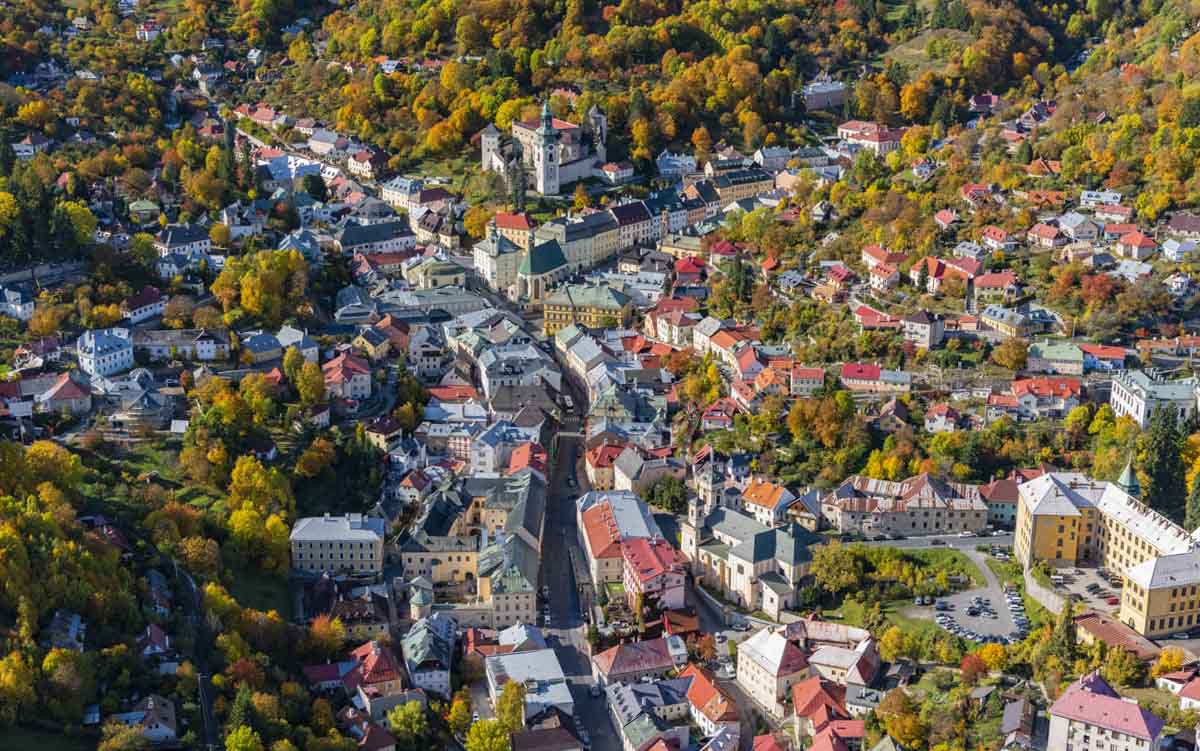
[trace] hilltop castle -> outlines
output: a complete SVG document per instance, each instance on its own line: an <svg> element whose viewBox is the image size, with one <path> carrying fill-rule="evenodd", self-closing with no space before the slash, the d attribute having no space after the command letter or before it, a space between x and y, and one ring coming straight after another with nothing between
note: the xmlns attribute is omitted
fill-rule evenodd
<svg viewBox="0 0 1200 751"><path fill-rule="evenodd" d="M534 191L549 196L559 194L563 186L594 176L600 176L600 171L606 160L607 118L595 105L589 110L584 126L553 117L547 101L543 106L540 118L526 121L513 121L510 138L506 139L494 125L490 125L480 133L481 147L481 167L483 171L498 172L509 180L511 171L518 168L532 171Z"/></svg>

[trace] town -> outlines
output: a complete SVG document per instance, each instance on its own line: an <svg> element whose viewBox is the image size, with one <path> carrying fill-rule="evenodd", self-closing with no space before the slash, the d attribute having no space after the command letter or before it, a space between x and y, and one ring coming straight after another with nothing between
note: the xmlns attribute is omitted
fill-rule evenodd
<svg viewBox="0 0 1200 751"><path fill-rule="evenodd" d="M1137 8L1090 2L1035 9L1007 2L676 4L392 3L16 2L0 9L7 55L0 76L0 749L250 751L1195 751L1200 724L1200 305L1200 88L1200 10L1170 1Z"/></svg>

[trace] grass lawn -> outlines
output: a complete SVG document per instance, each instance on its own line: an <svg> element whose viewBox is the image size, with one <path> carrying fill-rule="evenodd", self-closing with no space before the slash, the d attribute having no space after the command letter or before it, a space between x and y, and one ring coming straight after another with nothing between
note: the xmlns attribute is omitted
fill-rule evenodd
<svg viewBox="0 0 1200 751"><path fill-rule="evenodd" d="M621 582L607 582L605 586L608 596L611 600L615 598L623 598L625 595L625 588Z"/></svg>
<svg viewBox="0 0 1200 751"><path fill-rule="evenodd" d="M960 551L952 549L931 549L903 550L905 554L921 561L936 572L943 570L961 572L970 577L973 586L983 586L985 581L982 571L970 558Z"/></svg>
<svg viewBox="0 0 1200 751"><path fill-rule="evenodd" d="M257 570L243 570L237 572L230 582L229 590L240 605L262 611L276 610L286 621L292 617L291 598L286 578Z"/></svg>
<svg viewBox="0 0 1200 751"><path fill-rule="evenodd" d="M924 636L924 632L939 632L939 628L932 620L909 617L903 613L904 608L910 604L908 600L894 600L883 603L882 609L888 621L898 626L907 633L920 638ZM846 601L839 610L831 611L824 611L823 617L827 619L838 620L850 626L862 627L866 608L863 603L855 601Z"/></svg>
<svg viewBox="0 0 1200 751"><path fill-rule="evenodd" d="M32 748L40 751L89 751L96 747L96 740L91 738L54 733L21 727L11 727L4 730L0 735L0 751L27 751Z"/></svg>

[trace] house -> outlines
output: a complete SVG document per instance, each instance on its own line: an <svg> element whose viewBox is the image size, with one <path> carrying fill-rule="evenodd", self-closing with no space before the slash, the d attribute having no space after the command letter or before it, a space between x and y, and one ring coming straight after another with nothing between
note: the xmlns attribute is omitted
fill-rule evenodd
<svg viewBox="0 0 1200 751"><path fill-rule="evenodd" d="M1173 238L1163 241L1161 248L1163 257L1169 261L1176 262L1185 262L1192 254L1196 252L1197 244L1195 240L1179 240Z"/></svg>
<svg viewBox="0 0 1200 751"><path fill-rule="evenodd" d="M986 184L974 183L968 183L961 186L959 194L962 200L971 208L977 210L985 207L993 203L994 197L991 186Z"/></svg>
<svg viewBox="0 0 1200 751"><path fill-rule="evenodd" d="M1107 371L1124 369L1124 365L1127 353L1123 347L1084 343L1079 345L1083 353L1084 363L1084 372L1090 372L1096 370L1102 370Z"/></svg>
<svg viewBox="0 0 1200 751"><path fill-rule="evenodd" d="M1026 233L1026 240L1029 245L1045 249L1052 249L1066 244L1068 237L1056 226L1040 222L1029 229Z"/></svg>
<svg viewBox="0 0 1200 751"><path fill-rule="evenodd" d="M13 152L17 159L24 161L32 160L37 154L47 152L53 144L53 141L39 133L35 132L29 134L23 139L11 144Z"/></svg>
<svg viewBox="0 0 1200 751"><path fill-rule="evenodd" d="M897 393L908 392L911 388L912 378L911 374L903 371L893 371L880 368L877 364L847 363L842 366L839 377L843 386L851 391L885 393Z"/></svg>
<svg viewBox="0 0 1200 751"><path fill-rule="evenodd" d="M191 224L170 225L161 230L155 237L154 245L160 256L164 257L174 254L179 254L189 258L205 257L211 250L211 242L208 231L203 227Z"/></svg>
<svg viewBox="0 0 1200 751"><path fill-rule="evenodd" d="M893 129L880 124L855 120L851 120L840 124L837 129L838 138L851 145L855 145L873 152L878 156L883 156L899 148L906 129Z"/></svg>
<svg viewBox="0 0 1200 751"><path fill-rule="evenodd" d="M524 714L527 722L545 714L558 712L570 718L575 712L574 701L565 675L554 649L543 648L498 653L487 657L484 662L488 695L494 707L506 683L515 681L525 686Z"/></svg>
<svg viewBox="0 0 1200 751"><path fill-rule="evenodd" d="M984 273L973 278L970 286L976 302L984 302L1003 301L1015 298L1020 294L1020 287L1016 273L1012 271L1001 271Z"/></svg>
<svg viewBox="0 0 1200 751"><path fill-rule="evenodd" d="M1150 237L1139 231L1133 231L1120 237L1117 243L1118 252L1125 257L1140 260L1150 257L1157 249L1157 243Z"/></svg>
<svg viewBox="0 0 1200 751"><path fill-rule="evenodd" d="M35 397L35 401L43 412L58 414L81 414L89 412L92 407L92 392L88 386L76 382L71 376L70 372L64 372L58 376L51 387Z"/></svg>
<svg viewBox="0 0 1200 751"><path fill-rule="evenodd" d="M36 303L30 289L20 286L0 286L0 314L24 322L28 321L33 315Z"/></svg>
<svg viewBox="0 0 1200 751"><path fill-rule="evenodd" d="M921 310L907 316L903 319L903 331L905 340L914 344L919 348L927 350L937 348L943 342L945 334L945 323L943 315Z"/></svg>
<svg viewBox="0 0 1200 751"><path fill-rule="evenodd" d="M1047 340L1030 343L1028 350L1026 371L1079 376L1084 374L1084 356L1081 347L1071 342L1051 342Z"/></svg>
<svg viewBox="0 0 1200 751"><path fill-rule="evenodd" d="M157 657L168 654L171 650L171 639L158 624L150 623L143 631L138 640L138 653L142 658Z"/></svg>
<svg viewBox="0 0 1200 751"><path fill-rule="evenodd" d="M116 374L134 367L133 350L129 329L119 328L85 331L76 341L76 351L80 369L91 376L107 376Z"/></svg>
<svg viewBox="0 0 1200 751"><path fill-rule="evenodd" d="M1098 224L1088 217L1077 212L1068 212L1059 218L1058 225L1062 233L1073 242L1094 242L1099 238L1100 228Z"/></svg>
<svg viewBox="0 0 1200 751"><path fill-rule="evenodd" d="M1001 228L993 225L988 225L981 232L981 241L983 245L992 250L1008 252L1014 250L1018 247L1018 241L1012 234Z"/></svg>
<svg viewBox="0 0 1200 751"><path fill-rule="evenodd" d="M739 709L737 701L725 689L720 686L713 674L704 668L690 663L678 676L682 679L689 679L690 683L687 690L687 698L690 718L700 729L703 738L710 738L724 729L733 731L729 737L735 740L739 732Z"/></svg>
<svg viewBox="0 0 1200 751"><path fill-rule="evenodd" d="M925 430L930 433L951 432L957 430L962 420L961 414L948 404L943 402L932 405L926 410L924 424Z"/></svg>
<svg viewBox="0 0 1200 751"><path fill-rule="evenodd" d="M669 638L681 641L678 637L668 637L619 644L592 656L592 676L602 687L621 682L630 683L637 681L645 676L660 677L677 668L676 659L668 645ZM686 647L683 656L686 661Z"/></svg>
<svg viewBox="0 0 1200 751"><path fill-rule="evenodd" d="M1169 381L1155 371L1131 370L1122 369L1112 378L1110 402L1116 417L1129 416L1144 430L1149 423L1150 417L1154 410L1161 407L1174 412L1180 421L1188 419L1196 410L1196 382L1191 379Z"/></svg>
<svg viewBox="0 0 1200 751"><path fill-rule="evenodd" d="M977 486L943 480L924 473L899 482L879 480L854 474L821 498L821 515L831 527L840 531L872 535L879 534L926 535L956 533L964 531L978 532L987 525L987 506L982 499Z"/></svg>
<svg viewBox="0 0 1200 751"><path fill-rule="evenodd" d="M165 308L166 299L158 289L152 286L145 286L141 292L123 301L122 306L122 311L129 323L136 324L154 317L162 315Z"/></svg>
<svg viewBox="0 0 1200 751"><path fill-rule="evenodd" d="M1136 701L1122 697L1102 678L1098 670L1082 677L1067 688L1049 709L1049 721L1048 748L1061 749L1074 748L1083 751L1098 751L1102 748L1129 751L1133 749L1154 749L1158 747L1164 724L1160 718L1139 706Z"/></svg>
<svg viewBox="0 0 1200 751"><path fill-rule="evenodd" d="M621 552L624 563L623 583L629 608L635 608L637 603L661 609L681 609L685 603L685 558L666 540L654 538L636 538L621 542Z"/></svg>
<svg viewBox="0 0 1200 751"><path fill-rule="evenodd" d="M632 163L628 161L623 161L618 163L610 162L606 163L601 167L600 171L605 180L611 185L619 185L627 182L633 179L634 173L634 167Z"/></svg>
<svg viewBox="0 0 1200 751"><path fill-rule="evenodd" d="M778 629L762 628L740 644L737 651L737 683L744 693L775 717L782 719L787 712L783 700L791 695L793 686L810 676L811 669L804 651L795 643L787 638Z"/></svg>
<svg viewBox="0 0 1200 751"><path fill-rule="evenodd" d="M943 209L938 211L934 215L934 222L941 231L946 231L959 222L959 218L957 212L952 209Z"/></svg>
<svg viewBox="0 0 1200 751"><path fill-rule="evenodd" d="M1119 205L1123 197L1120 192L1109 190L1083 190L1080 194L1079 202L1082 207L1087 208L1095 208L1103 206Z"/></svg>
<svg viewBox="0 0 1200 751"><path fill-rule="evenodd" d="M321 366L327 391L330 395L349 400L361 400L369 397L372 392L373 380L369 364L365 360L346 352L344 352Z"/></svg>
<svg viewBox="0 0 1200 751"><path fill-rule="evenodd" d="M1080 403L1082 395L1082 383L1078 378L1055 377L1041 377L1017 380L1012 383L1010 392L1016 399L1020 418L1028 419L1060 419L1064 417Z"/></svg>
<svg viewBox="0 0 1200 751"><path fill-rule="evenodd" d="M863 247L861 251L860 258L863 264L870 270L879 265L885 265L893 267L897 267L907 259L907 255L903 253L893 252L886 249L876 244L870 244Z"/></svg>
<svg viewBox="0 0 1200 751"><path fill-rule="evenodd" d="M269 332L259 331L250 332L242 342L242 357L253 363L262 363L281 358L283 354L281 346L277 338Z"/></svg>
<svg viewBox="0 0 1200 751"><path fill-rule="evenodd" d="M833 79L827 72L823 71L811 81L803 86L799 93L804 105L804 109L809 112L822 110L835 111L842 109L846 100L848 88L845 83Z"/></svg>
<svg viewBox="0 0 1200 751"><path fill-rule="evenodd" d="M354 153L347 159L347 168L351 175L367 179L377 179L386 168L387 164L386 155L375 149L366 148Z"/></svg>
<svg viewBox="0 0 1200 751"><path fill-rule="evenodd" d="M456 628L453 619L440 612L416 621L401 640L401 648L406 669L410 679L416 688L448 698L451 694L450 675Z"/></svg>
<svg viewBox="0 0 1200 751"><path fill-rule="evenodd" d="M397 220L364 225L352 222L347 223L337 236L335 241L339 251L347 255L358 253L369 254L373 253L396 252L413 249L416 244L416 236L409 227L407 221Z"/></svg>
<svg viewBox="0 0 1200 751"><path fill-rule="evenodd" d="M156 694L150 694L136 704L132 711L112 715L111 720L140 730L143 738L148 742L154 744L172 743L177 740L178 729L175 706L171 700Z"/></svg>
<svg viewBox="0 0 1200 751"><path fill-rule="evenodd" d="M754 477L742 492L741 503L746 513L766 527L773 527L784 521L788 509L796 499L796 495L783 486L760 478Z"/></svg>

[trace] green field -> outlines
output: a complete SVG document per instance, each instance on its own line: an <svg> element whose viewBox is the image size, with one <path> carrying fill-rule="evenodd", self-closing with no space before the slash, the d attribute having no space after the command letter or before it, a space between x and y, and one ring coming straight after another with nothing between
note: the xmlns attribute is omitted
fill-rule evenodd
<svg viewBox="0 0 1200 751"><path fill-rule="evenodd" d="M229 591L240 605L262 611L276 610L283 619L288 620L292 617L292 603L287 580L283 577L257 570L243 570L237 572L230 582Z"/></svg>

